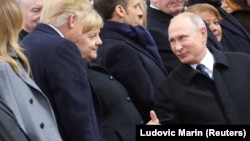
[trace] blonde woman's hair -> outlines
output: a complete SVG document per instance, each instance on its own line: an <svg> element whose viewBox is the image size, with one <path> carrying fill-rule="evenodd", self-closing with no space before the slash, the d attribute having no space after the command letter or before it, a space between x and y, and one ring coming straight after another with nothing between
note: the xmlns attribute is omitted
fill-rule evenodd
<svg viewBox="0 0 250 141"><path fill-rule="evenodd" d="M46 0L42 11L41 13L40 22L48 24L52 24L52 25L57 27L64 24L69 16L74 15L77 20L80 17L92 8L92 6L89 1L90 0Z"/></svg>
<svg viewBox="0 0 250 141"><path fill-rule="evenodd" d="M103 21L102 17L98 14L96 10L92 9L88 12L88 13L84 19L83 27L83 31L81 32L85 33L94 29L99 29L103 27Z"/></svg>
<svg viewBox="0 0 250 141"><path fill-rule="evenodd" d="M199 15L200 12L208 11L213 13L219 21L220 20L223 18L221 17L219 11L213 6L209 4L205 3L201 4L195 4L186 8L185 12L190 12L195 13Z"/></svg>
<svg viewBox="0 0 250 141"><path fill-rule="evenodd" d="M5 61L10 64L14 71L19 72L20 72L20 68L16 61L9 54L10 49L15 51L17 55L19 60L21 61L24 66L23 66L29 75L30 73L30 66L27 58L23 53L21 48L18 42L19 42L19 38L18 36L20 31L21 31L23 23L23 17L21 9L18 4L15 0L1 0L0 3L0 61Z"/></svg>

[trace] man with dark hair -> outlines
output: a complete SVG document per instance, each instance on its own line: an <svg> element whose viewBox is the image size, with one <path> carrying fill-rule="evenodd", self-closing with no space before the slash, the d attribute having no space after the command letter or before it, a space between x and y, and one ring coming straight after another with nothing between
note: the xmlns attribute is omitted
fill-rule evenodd
<svg viewBox="0 0 250 141"><path fill-rule="evenodd" d="M119 82L121 82L127 90L131 99L127 99L132 101L140 113L145 123L150 120L149 113L152 109L155 96L155 90L158 85L166 78L167 74L166 70L163 66L156 46L154 41L148 31L144 28L138 25L139 19L142 11L139 4L139 0L95 0L94 3L94 7L104 19L104 27L101 29L100 36L103 42L98 51L98 57L102 59L103 64Z"/></svg>

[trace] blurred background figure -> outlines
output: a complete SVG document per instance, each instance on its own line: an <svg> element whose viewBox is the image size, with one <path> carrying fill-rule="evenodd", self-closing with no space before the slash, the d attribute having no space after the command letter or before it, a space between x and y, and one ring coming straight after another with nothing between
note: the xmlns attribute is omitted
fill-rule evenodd
<svg viewBox="0 0 250 141"><path fill-rule="evenodd" d="M222 0L222 2L221 6L226 12L231 13L234 11L236 11L242 9L239 5L234 2L232 1L234 0Z"/></svg>
<svg viewBox="0 0 250 141"><path fill-rule="evenodd" d="M24 17L24 24L20 33L19 34L19 40L22 40L28 33L32 31L38 22L39 22L41 13L43 6L45 0L16 0L19 4L22 10Z"/></svg>
<svg viewBox="0 0 250 141"><path fill-rule="evenodd" d="M221 6L226 12L231 13L236 12L234 11L246 10L250 10L250 6L248 4L246 0L222 0L222 4Z"/></svg>
<svg viewBox="0 0 250 141"><path fill-rule="evenodd" d="M250 7L247 2L246 0L222 0L222 4L221 6L225 11L229 13L236 18L243 27L250 33Z"/></svg>
<svg viewBox="0 0 250 141"><path fill-rule="evenodd" d="M250 0L246 0L248 6L250 6Z"/></svg>

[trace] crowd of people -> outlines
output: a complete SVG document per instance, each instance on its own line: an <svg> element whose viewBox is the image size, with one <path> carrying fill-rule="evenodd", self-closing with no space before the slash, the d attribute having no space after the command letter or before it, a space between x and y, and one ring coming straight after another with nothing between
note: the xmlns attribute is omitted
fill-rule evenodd
<svg viewBox="0 0 250 141"><path fill-rule="evenodd" d="M0 84L0 140L13 141L129 141L136 141L136 125L175 125L179 124L200 125L250 125L249 83L250 79L250 45L249 22L250 0L244 0L35 0L0 0L0 71L2 80Z"/></svg>

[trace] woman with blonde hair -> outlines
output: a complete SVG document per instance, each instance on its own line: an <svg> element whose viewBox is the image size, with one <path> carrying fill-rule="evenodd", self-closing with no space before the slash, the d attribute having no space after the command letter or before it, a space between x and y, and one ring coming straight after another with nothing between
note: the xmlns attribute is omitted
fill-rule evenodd
<svg viewBox="0 0 250 141"><path fill-rule="evenodd" d="M56 121L54 117L54 113L49 102L47 98L38 87L30 77L31 72L30 67L28 60L22 51L18 43L18 35L22 28L23 22L23 17L22 12L19 6L15 0L1 0L0 3L0 56L0 74L1 78L0 85L0 99L4 104L8 106L13 113L17 120L18 125L24 132L30 140L35 141L61 141L61 137L58 131Z"/></svg>

